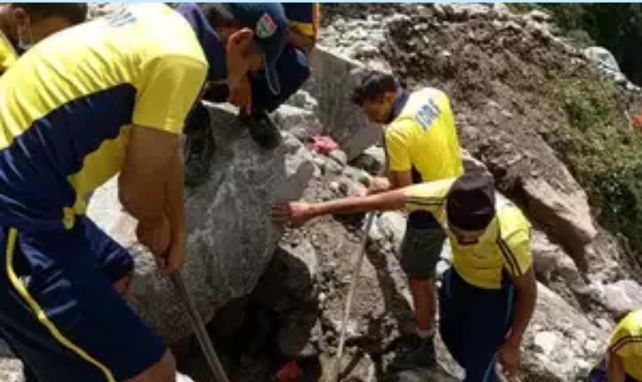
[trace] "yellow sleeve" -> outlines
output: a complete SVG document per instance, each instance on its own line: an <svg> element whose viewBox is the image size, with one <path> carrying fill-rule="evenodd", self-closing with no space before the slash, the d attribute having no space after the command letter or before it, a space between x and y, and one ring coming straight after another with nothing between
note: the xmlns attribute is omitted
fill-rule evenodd
<svg viewBox="0 0 642 382"><path fill-rule="evenodd" d="M456 178L452 178L443 180L418 184L405 188L405 211L410 212L421 210L432 213L439 222L442 223L441 219L445 208L446 196Z"/></svg>
<svg viewBox="0 0 642 382"><path fill-rule="evenodd" d="M629 314L616 326L609 340L609 347L610 351L614 352L623 358L636 357L642 356L642 311L638 311Z"/></svg>
<svg viewBox="0 0 642 382"><path fill-rule="evenodd" d="M385 144L390 172L391 171L400 172L411 171L412 165L410 151L412 140L412 134L413 122L409 120L400 120L393 123L386 128L385 133Z"/></svg>
<svg viewBox="0 0 642 382"><path fill-rule="evenodd" d="M150 127L177 134L181 132L187 115L200 93L204 83L207 71L207 64L191 57L176 55L166 55L154 59L146 65L142 73L142 77L138 86L138 93L134 110L133 121L135 125Z"/></svg>
<svg viewBox="0 0 642 382"><path fill-rule="evenodd" d="M531 267L533 262L530 239L530 227L523 227L516 231L506 238L502 240L500 240L498 244L504 256L505 269L513 276L523 276Z"/></svg>

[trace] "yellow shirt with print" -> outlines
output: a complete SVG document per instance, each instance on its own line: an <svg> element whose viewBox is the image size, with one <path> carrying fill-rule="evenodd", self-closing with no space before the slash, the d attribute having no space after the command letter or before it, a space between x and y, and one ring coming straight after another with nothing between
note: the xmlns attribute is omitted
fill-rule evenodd
<svg viewBox="0 0 642 382"><path fill-rule="evenodd" d="M0 31L0 76L9 69L10 66L17 60L18 56L13 47L6 36Z"/></svg>
<svg viewBox="0 0 642 382"><path fill-rule="evenodd" d="M529 270L533 263L530 242L530 224L520 209L507 202L498 200L496 204L496 215L476 245L460 245L452 233L448 228L446 210L446 197L456 178L451 178L443 180L419 184L409 187L406 191L406 209L410 212L420 210L429 211L442 226L449 237L453 258L453 266L459 275L470 284L483 289L500 289L502 284L504 271L513 276L521 276Z"/></svg>
<svg viewBox="0 0 642 382"><path fill-rule="evenodd" d="M406 172L415 168L425 182L460 176L463 172L463 165L461 152L453 115L448 97L442 91L432 88L426 88L410 94L400 113L385 129L385 141L389 170L397 172Z"/></svg>
<svg viewBox="0 0 642 382"><path fill-rule="evenodd" d="M616 326L609 340L609 347L610 351L615 353L621 357L623 361L625 372L630 376L639 381L642 381L642 309L630 313Z"/></svg>
<svg viewBox="0 0 642 382"><path fill-rule="evenodd" d="M85 213L85 196L120 171L124 161L132 124L177 134L181 132L186 116L199 94L204 83L208 67L203 51L193 30L185 18L164 4L141 4L129 7L118 13L70 28L51 36L25 53L0 80L0 170L8 173L0 177L0 195L5 207L0 212L0 222L19 228L53 228L62 221L65 227L73 226L74 215Z"/></svg>

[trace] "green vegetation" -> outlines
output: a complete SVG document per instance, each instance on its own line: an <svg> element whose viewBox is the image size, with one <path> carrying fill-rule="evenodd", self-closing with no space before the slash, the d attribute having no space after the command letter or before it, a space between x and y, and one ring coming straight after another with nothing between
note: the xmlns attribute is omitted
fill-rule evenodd
<svg viewBox="0 0 642 382"><path fill-rule="evenodd" d="M537 4L519 3L508 5L512 10L519 13L525 13L536 8L548 10L554 17L556 23L567 35L584 44L589 44L587 36L597 45L605 47L612 52L620 65L621 69L632 82L642 85L642 4L623 3L619 4L589 3L569 3L557 4L545 3Z"/></svg>
<svg viewBox="0 0 642 382"><path fill-rule="evenodd" d="M614 86L610 83L586 79L562 81L559 91L571 130L559 131L560 138L549 142L554 145L564 161L587 191L594 207L597 207L600 220L609 227L626 235L634 248L642 252L642 183L642 136L628 128L628 123L619 104Z"/></svg>

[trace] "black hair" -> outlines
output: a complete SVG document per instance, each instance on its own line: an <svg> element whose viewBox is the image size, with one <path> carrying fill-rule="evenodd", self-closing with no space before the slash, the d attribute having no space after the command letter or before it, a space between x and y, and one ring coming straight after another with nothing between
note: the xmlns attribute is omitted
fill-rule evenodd
<svg viewBox="0 0 642 382"><path fill-rule="evenodd" d="M23 8L29 15L31 17L35 19L51 17L59 17L64 18L74 25L86 21L88 12L88 7L86 3L13 3L13 6Z"/></svg>
<svg viewBox="0 0 642 382"><path fill-rule="evenodd" d="M198 5L201 9L205 15L211 27L215 28L228 27L238 27L239 23L232 11L230 7L229 3L198 3Z"/></svg>
<svg viewBox="0 0 642 382"><path fill-rule="evenodd" d="M386 93L396 91L401 85L398 79L393 75L388 73L372 71L363 75L363 76L355 87L351 98L353 103L360 106L364 104L365 101L378 99Z"/></svg>

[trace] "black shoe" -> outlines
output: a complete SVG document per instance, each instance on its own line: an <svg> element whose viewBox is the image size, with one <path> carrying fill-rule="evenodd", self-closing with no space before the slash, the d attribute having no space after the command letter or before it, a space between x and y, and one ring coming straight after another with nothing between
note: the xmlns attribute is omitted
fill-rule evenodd
<svg viewBox="0 0 642 382"><path fill-rule="evenodd" d="M248 128L252 139L260 146L268 150L272 150L280 145L282 138L279 130L266 112L255 112L249 115L243 113L239 114L239 118L243 124L245 124Z"/></svg>
<svg viewBox="0 0 642 382"><path fill-rule="evenodd" d="M393 370L404 370L420 368L430 368L437 365L434 344L432 336L424 339L417 337L414 338L414 345L408 350L398 355L390 364L389 368Z"/></svg>
<svg viewBox="0 0 642 382"><path fill-rule="evenodd" d="M184 148L185 164L185 184L190 187L195 187L201 184L207 180L209 173L210 162L215 150L215 143L210 124L209 114L207 110L204 106L200 105L195 108L186 123L184 131L186 140Z"/></svg>

